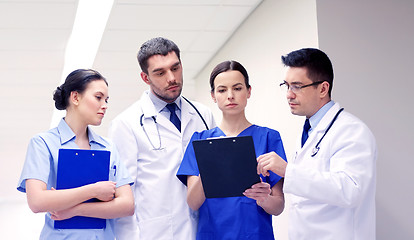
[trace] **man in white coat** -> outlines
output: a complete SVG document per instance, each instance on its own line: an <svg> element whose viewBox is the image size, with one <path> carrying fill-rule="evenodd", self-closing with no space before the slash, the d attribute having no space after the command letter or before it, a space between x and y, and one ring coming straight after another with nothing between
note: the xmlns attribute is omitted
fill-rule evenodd
<svg viewBox="0 0 414 240"><path fill-rule="evenodd" d="M285 80L281 85L287 89L287 100L293 115L306 116L304 131L297 144L296 152L291 160L286 162L273 152L258 157L258 173L266 173L269 169L284 178L284 192L291 195L291 203L289 221L289 238L296 240L308 239L329 240L375 240L375 202L377 149L374 136L365 124L356 117L345 111L336 103L331 100L331 93L333 82L333 70L331 62L326 54L319 50L307 48L294 51L282 57L283 64L288 67Z"/></svg>
<svg viewBox="0 0 414 240"><path fill-rule="evenodd" d="M177 179L176 174L189 140L194 132L203 130L216 126L211 112L207 107L195 102L191 103L181 95L183 83L183 72L179 49L175 43L165 38L154 38L144 43L139 50L138 59L142 71L140 76L144 82L149 85L149 91L145 91L140 99L112 121L109 135L114 141L125 164L134 180L135 216L117 219L115 225L116 236L118 240L187 239L195 239L197 219L197 212L193 212L186 203L186 187ZM174 108L169 109L172 102Z"/></svg>

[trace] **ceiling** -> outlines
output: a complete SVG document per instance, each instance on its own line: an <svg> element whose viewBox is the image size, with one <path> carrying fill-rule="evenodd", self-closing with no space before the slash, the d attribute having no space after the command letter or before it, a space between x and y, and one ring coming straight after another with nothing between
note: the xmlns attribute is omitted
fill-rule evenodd
<svg viewBox="0 0 414 240"><path fill-rule="evenodd" d="M52 97L53 90L59 85L64 64L64 51L72 30L78 2L74 0L0 0L0 132L1 136L0 141L0 179L2 191L0 191L0 203L9 199L18 199L22 197L15 189L25 157L26 148L30 138L37 133L49 129L54 109ZM136 54L141 44L151 38L161 36L174 40L181 49L185 83L184 93L192 99L191 90L194 78L256 7L263 1L260 0L115 0L98 51L93 67L104 75L109 83L110 106L103 123L96 131L102 135L106 135L108 125L113 118L124 109L139 98L146 86L139 77L140 70L136 58ZM91 11L90 18L95 16Z"/></svg>

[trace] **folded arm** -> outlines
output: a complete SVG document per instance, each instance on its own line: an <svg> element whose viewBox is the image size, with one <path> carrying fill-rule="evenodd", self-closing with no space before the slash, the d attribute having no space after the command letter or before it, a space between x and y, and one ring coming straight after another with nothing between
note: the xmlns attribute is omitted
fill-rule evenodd
<svg viewBox="0 0 414 240"><path fill-rule="evenodd" d="M86 185L81 187L71 189L59 190L47 190L47 185L42 181L35 179L26 179L26 189L28 204L31 210L36 213L41 212L59 211L72 207L92 198L96 198L102 201L109 201L113 199L117 185L111 181L104 181Z"/></svg>
<svg viewBox="0 0 414 240"><path fill-rule="evenodd" d="M134 200L132 192L130 185L125 185L116 189L115 196L112 200L104 202L92 202L82 203L70 208L60 211L55 211L51 212L51 218L54 220L61 220L73 217L74 216L80 216L100 218L106 219L110 219L133 215L134 211Z"/></svg>

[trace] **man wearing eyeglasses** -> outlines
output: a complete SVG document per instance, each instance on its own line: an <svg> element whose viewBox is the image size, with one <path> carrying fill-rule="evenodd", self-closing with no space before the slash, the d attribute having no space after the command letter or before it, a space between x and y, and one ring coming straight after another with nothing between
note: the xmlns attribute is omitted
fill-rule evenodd
<svg viewBox="0 0 414 240"><path fill-rule="evenodd" d="M287 163L273 152L258 157L258 173L266 174L270 170L285 178L283 191L291 196L289 239L348 240L375 240L375 202L377 149L374 136L365 124L356 117L345 111L338 104L331 100L331 94L333 83L333 70L331 62L325 53L317 49L308 48L294 51L282 57L282 62L287 68L285 81L280 84L287 92L287 98L292 114L306 117L302 135L298 140L295 154Z"/></svg>

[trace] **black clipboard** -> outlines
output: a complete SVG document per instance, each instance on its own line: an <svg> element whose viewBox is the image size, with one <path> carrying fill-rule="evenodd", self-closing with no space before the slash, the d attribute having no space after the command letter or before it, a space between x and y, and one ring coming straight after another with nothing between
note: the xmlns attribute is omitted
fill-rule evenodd
<svg viewBox="0 0 414 240"><path fill-rule="evenodd" d="M251 136L244 136L240 137L228 137L203 140L196 140L192 142L205 194L206 198L214 198L231 197L244 196L243 192L254 184L260 182L260 178L257 172L257 163L253 140Z"/></svg>
<svg viewBox="0 0 414 240"><path fill-rule="evenodd" d="M100 150L92 150L70 149L59 149L57 173L57 178L56 189L67 189L79 187L89 184L95 183L99 181L108 181L109 177L110 151ZM69 219L57 221L54 222L54 229L102 229L106 227L106 219L78 216L76 216ZM97 199L89 199L88 201L100 201Z"/></svg>

